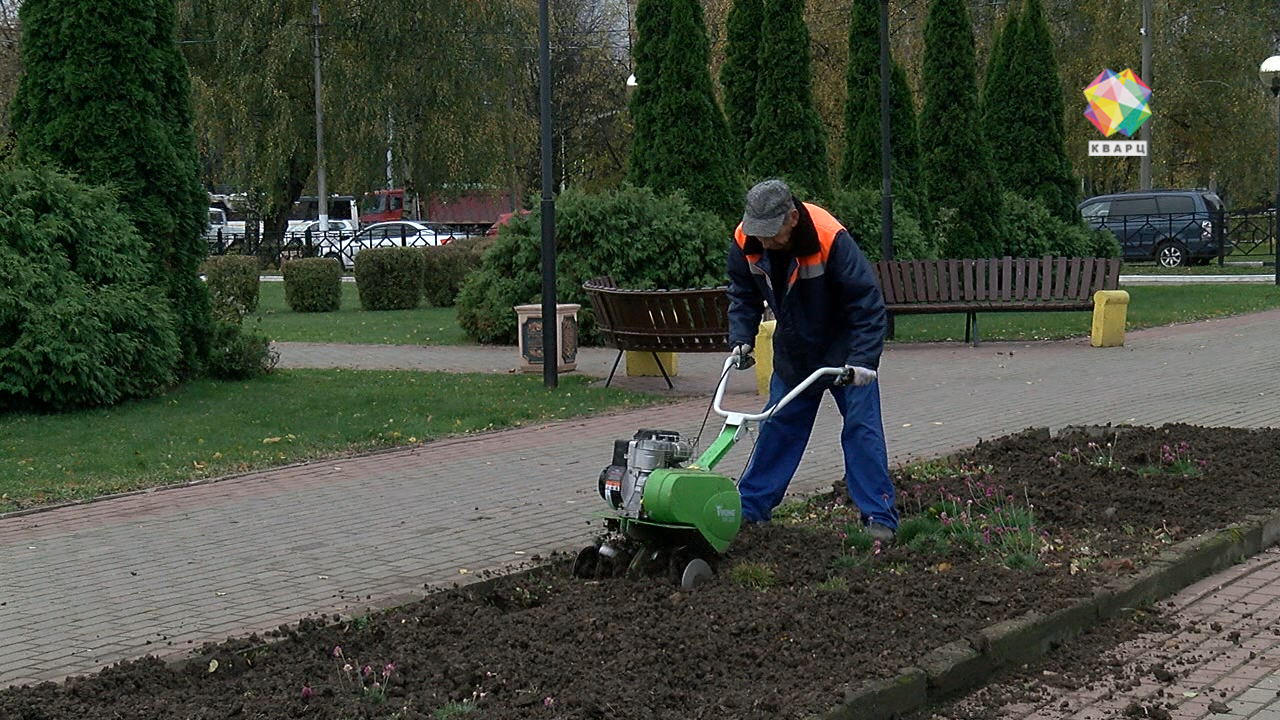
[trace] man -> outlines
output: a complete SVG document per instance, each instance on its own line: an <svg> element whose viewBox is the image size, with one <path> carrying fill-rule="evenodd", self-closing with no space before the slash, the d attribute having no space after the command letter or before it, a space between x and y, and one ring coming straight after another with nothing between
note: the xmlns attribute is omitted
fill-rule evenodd
<svg viewBox="0 0 1280 720"><path fill-rule="evenodd" d="M796 201L786 183L775 179L756 184L747 194L743 218L728 249L730 343L742 369L752 364L751 354L766 301L777 321L773 337L773 366L768 405L772 406L818 367L844 367L846 372L834 381L820 382L760 424L757 445L739 484L744 522L768 522L773 509L780 503L805 451L823 395L829 389L844 420L841 435L847 489L872 537L885 545L893 540L898 521L883 432L877 372L885 337L885 305L870 264L844 227L829 212L815 205Z"/></svg>

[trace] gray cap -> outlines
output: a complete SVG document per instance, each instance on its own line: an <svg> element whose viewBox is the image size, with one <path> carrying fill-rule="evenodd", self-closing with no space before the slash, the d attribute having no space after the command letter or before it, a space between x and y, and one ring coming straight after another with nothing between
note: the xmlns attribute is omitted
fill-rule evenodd
<svg viewBox="0 0 1280 720"><path fill-rule="evenodd" d="M760 237L772 237L778 234L789 212L794 206L791 190L782 180L772 179L759 183L750 189L747 194L742 224L744 235Z"/></svg>

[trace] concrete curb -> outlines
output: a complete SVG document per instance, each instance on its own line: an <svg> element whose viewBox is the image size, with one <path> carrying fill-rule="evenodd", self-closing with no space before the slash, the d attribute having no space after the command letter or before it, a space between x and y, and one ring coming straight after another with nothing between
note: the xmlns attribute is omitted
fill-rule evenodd
<svg viewBox="0 0 1280 720"><path fill-rule="evenodd" d="M1034 612L986 627L967 639L953 641L933 651L892 678L864 682L848 694L839 706L819 717L823 720L890 720L918 712L951 695L978 688L1000 670L1034 661L1068 640L1127 609L1143 606L1171 595L1209 575L1226 568L1280 541L1280 511L1246 517L1244 522L1180 542L1155 557L1148 565L1125 577L1113 579L1088 597L1046 616Z"/></svg>

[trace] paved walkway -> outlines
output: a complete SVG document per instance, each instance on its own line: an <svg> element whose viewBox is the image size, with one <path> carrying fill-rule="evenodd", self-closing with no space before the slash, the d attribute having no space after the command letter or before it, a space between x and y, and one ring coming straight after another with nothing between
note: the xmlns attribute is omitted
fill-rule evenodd
<svg viewBox="0 0 1280 720"><path fill-rule="evenodd" d="M593 535L588 513L600 508L594 481L611 454L612 442L642 427L661 426L692 434L701 426L720 366L717 356L682 355L674 404L439 442L355 458L255 473L213 483L0 519L0 684L62 678L143 654L181 652L201 643L270 628L319 611L357 611L422 593L424 585L449 584L556 550L576 549ZM1280 310L1252 315L1130 333L1124 348L1094 349L1084 340L1037 343L895 345L887 349L881 373L886 432L891 454L897 463L937 455L1032 426L1127 422L1145 424L1180 422L1228 426L1279 426ZM280 345L284 367L412 368L509 372L516 366L515 349L341 346L290 344ZM797 493L825 489L842 474L836 433L818 431L792 487ZM750 373L734 374L727 406L757 409ZM604 378L614 353L587 349L580 354L579 371ZM662 379L617 377L617 387L666 391ZM729 454L722 467L740 470L751 444L744 441ZM827 405L824 427L830 428L834 407Z"/></svg>

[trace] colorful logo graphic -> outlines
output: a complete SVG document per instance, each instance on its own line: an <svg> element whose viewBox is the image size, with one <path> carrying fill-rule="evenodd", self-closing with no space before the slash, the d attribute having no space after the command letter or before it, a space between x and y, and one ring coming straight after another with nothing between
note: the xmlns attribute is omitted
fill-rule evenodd
<svg viewBox="0 0 1280 720"><path fill-rule="evenodd" d="M1146 106L1152 90L1130 69L1126 69L1118 75L1109 69L1104 69L1083 92L1090 107L1083 113L1106 138L1118 131L1127 137L1131 137L1152 114Z"/></svg>

